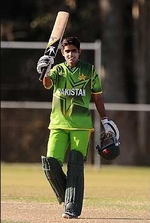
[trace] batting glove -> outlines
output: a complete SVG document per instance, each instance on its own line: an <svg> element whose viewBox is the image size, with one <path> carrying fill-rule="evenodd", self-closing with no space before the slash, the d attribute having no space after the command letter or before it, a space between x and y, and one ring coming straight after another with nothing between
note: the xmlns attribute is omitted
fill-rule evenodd
<svg viewBox="0 0 150 223"><path fill-rule="evenodd" d="M37 71L40 75L42 72L43 68L47 68L46 72L47 74L50 70L53 63L54 65L54 61L53 57L47 56L49 55L45 55L39 58L41 59L38 60L37 67Z"/></svg>
<svg viewBox="0 0 150 223"><path fill-rule="evenodd" d="M101 120L101 122L104 128L106 134L113 133L118 141L119 139L119 130L115 123L111 120L109 120L106 118L105 118Z"/></svg>

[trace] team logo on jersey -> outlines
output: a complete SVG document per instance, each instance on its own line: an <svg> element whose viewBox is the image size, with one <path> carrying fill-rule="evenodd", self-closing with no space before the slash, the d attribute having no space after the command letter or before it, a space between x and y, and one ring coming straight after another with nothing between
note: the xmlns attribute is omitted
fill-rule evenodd
<svg viewBox="0 0 150 223"><path fill-rule="evenodd" d="M80 80L85 80L86 76L83 74L82 74L77 78Z"/></svg>

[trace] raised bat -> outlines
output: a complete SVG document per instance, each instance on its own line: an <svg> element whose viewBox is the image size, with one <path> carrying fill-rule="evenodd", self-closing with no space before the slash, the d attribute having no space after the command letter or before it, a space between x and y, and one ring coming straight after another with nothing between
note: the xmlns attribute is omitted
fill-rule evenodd
<svg viewBox="0 0 150 223"><path fill-rule="evenodd" d="M64 11L59 11L56 18L49 40L45 50L44 55L47 55L54 58L56 57L60 42L61 42L65 29L66 28L69 17L69 13ZM41 76L40 74L39 80L42 81L43 79L47 68L44 68L42 71Z"/></svg>

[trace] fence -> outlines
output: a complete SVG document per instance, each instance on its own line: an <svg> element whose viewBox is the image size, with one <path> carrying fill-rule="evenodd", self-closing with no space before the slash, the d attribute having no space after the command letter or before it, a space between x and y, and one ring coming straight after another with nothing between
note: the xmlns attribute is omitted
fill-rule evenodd
<svg viewBox="0 0 150 223"><path fill-rule="evenodd" d="M16 100L8 101L8 98L7 101L1 101L1 143L2 161L11 162L36 162L40 161L40 155L46 152L46 148L47 138L49 133L46 127L49 122L49 113L51 109L51 102L46 102L36 101ZM140 104L109 104L105 104L108 116L118 125L120 132L121 154L116 161L109 162L113 164L130 165L150 165L150 148L149 144L150 120L150 105ZM95 130L92 136L89 148L89 153L87 162L97 165L101 163L105 163L105 161L100 159L95 149L95 143L99 143L99 136L101 129L99 116L92 102L90 106ZM1 41L1 49L39 49L44 50L47 43L39 42L9 42ZM81 43L81 49L94 50L94 61L96 69L100 72L101 70L101 41L96 41L93 43ZM22 93L19 87L16 83L12 83L13 90L17 89L15 97ZM4 86L4 94L10 90L10 84L7 88L6 83ZM27 65L30 69L30 60ZM24 81L25 83L25 90L28 83ZM12 91L9 91L9 98L12 92ZM31 86L32 91L34 91L33 86ZM33 67L32 62L31 67ZM24 61L26 61L25 57ZM6 73L6 66L5 71ZM28 90L29 92L29 85Z"/></svg>
<svg viewBox="0 0 150 223"><path fill-rule="evenodd" d="M45 49L47 43L43 42L26 42L10 41L12 42L6 41L1 41L1 48L10 49ZM81 49L86 50L94 50L94 61L95 67L100 74L101 66L101 42L98 40L92 43L81 43Z"/></svg>
<svg viewBox="0 0 150 223"><path fill-rule="evenodd" d="M40 155L46 152L46 148L47 140L49 132L48 132L47 128L49 121L49 113L51 110L51 102L29 102L1 101L1 116L2 120L1 131L2 140L1 141L2 161L11 162L36 162L40 161ZM150 156L148 156L149 152L149 147L144 146L148 139L144 134L141 134L142 130L145 133L145 122L142 115L143 113L146 120L150 120L150 105L114 104L105 104L107 112L112 119L116 122L118 126L120 131L121 151L121 155L115 160L110 162L106 162L99 157L95 148L96 143L99 143L99 136L101 129L100 123L100 119L98 114L93 103L90 103L90 109L92 114L93 122L95 129L90 141L88 157L87 162L94 165L99 165L102 163L107 163L125 165L149 165ZM139 140L138 136L139 132L139 129L141 129L140 133L140 139L143 144L137 145ZM131 135L128 134L128 128L133 128L133 134ZM134 115L135 119L130 120L129 117L133 117Z"/></svg>

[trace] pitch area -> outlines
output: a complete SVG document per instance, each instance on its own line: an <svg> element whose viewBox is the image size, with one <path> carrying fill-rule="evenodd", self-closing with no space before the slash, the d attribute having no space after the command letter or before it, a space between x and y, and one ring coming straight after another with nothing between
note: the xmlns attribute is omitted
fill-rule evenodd
<svg viewBox="0 0 150 223"><path fill-rule="evenodd" d="M47 182L40 164L11 164L1 163L1 217L2 223L60 223L71 221L71 223L77 222L80 223L129 223L145 223L150 222L150 171L150 167L117 166L111 165L103 165L100 167L96 167L85 165L85 189L84 202L82 214L79 219L73 220L64 220L60 217L63 212L63 205L58 205L52 190ZM65 165L63 170L66 170Z"/></svg>

